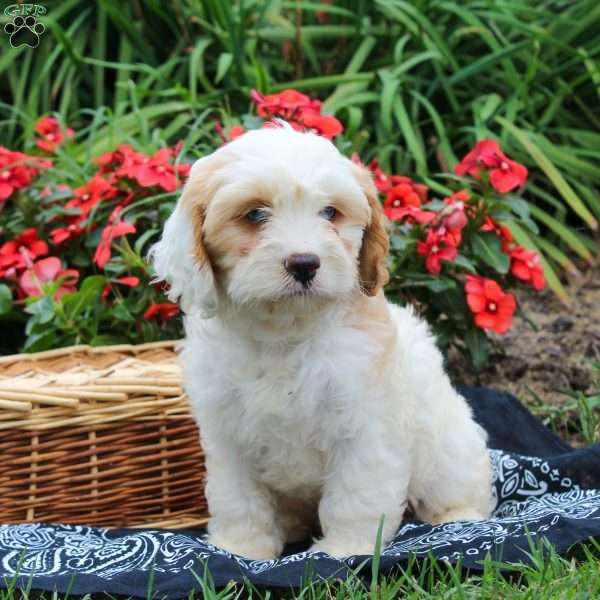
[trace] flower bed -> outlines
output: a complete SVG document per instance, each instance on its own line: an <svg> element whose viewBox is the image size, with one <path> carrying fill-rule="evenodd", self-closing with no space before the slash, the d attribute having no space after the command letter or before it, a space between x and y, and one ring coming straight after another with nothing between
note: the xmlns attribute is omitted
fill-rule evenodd
<svg viewBox="0 0 600 600"><path fill-rule="evenodd" d="M36 156L0 147L0 228L0 314L14 338L4 341L4 351L33 351L79 343L100 344L150 341L182 334L178 308L166 300L163 287L152 284L152 273L143 256L158 234L190 169L192 157L182 146L156 148L154 152L142 152L125 143L101 155L75 158L62 150L77 142L79 134L49 115L36 124ZM501 334L509 329L518 303L510 289L521 283L539 289L544 287L544 272L537 254L514 242L511 226L534 229L525 200L519 194L527 181L527 168L506 156L494 140L480 140L451 174L425 185L403 175L386 173L375 160L368 164L391 225L390 283L387 295L400 302L412 301L433 325L443 346L454 343L467 352L477 366L486 362L489 330ZM243 117L243 123L215 124L215 147L245 133L248 128L278 126L271 119L282 118L298 130L311 130L334 141L344 152L343 123L324 112L320 102L293 89L269 96L252 91L256 114ZM351 159L360 164L361 158L354 153ZM76 170L78 183L68 172Z"/></svg>

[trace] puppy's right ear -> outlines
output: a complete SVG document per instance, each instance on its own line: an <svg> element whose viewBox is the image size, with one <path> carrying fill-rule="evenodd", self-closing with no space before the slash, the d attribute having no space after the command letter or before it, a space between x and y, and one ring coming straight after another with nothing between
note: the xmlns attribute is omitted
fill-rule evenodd
<svg viewBox="0 0 600 600"><path fill-rule="evenodd" d="M203 227L205 212L210 199L207 180L213 170L211 163L212 155L198 160L193 166L174 211L165 223L161 239L151 248L149 256L156 274L155 281L165 281L170 285L167 295L172 302L180 302L182 310L187 314L197 313L206 318L214 316L217 308L218 297L213 270L204 245L203 236Z"/></svg>

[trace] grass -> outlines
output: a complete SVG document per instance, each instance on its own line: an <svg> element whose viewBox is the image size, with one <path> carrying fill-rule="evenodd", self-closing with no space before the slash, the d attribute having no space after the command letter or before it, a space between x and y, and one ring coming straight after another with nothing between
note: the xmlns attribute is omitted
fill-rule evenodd
<svg viewBox="0 0 600 600"><path fill-rule="evenodd" d="M442 563L429 556L419 561L411 560L392 576L379 577L377 560L373 560L370 582L353 573L345 582L309 582L297 590L260 590L248 582L243 585L231 583L223 588L217 588L208 572L200 566L197 570L197 591L190 593L189 598L203 597L207 600L235 600L243 598L266 600L279 598L305 600L394 600L398 598L417 599L513 599L595 598L600 596L600 543L593 541L577 549L577 553L567 558L561 557L547 544L532 546L530 552L531 564L507 564L485 559L480 571L468 573L459 566ZM47 600L66 600L73 595L54 593L39 593L26 588L19 591L13 579L4 590L0 590L0 600L19 600L33 598ZM153 588L153 580L150 576L146 598L161 598ZM85 600L109 596L87 594Z"/></svg>
<svg viewBox="0 0 600 600"><path fill-rule="evenodd" d="M525 402L529 409L549 427L563 437L568 438L585 445L600 443L600 361L587 361L591 364L593 371L592 392L588 394L578 391L564 391L565 401L559 405L547 403L531 389L529 393L530 397Z"/></svg>

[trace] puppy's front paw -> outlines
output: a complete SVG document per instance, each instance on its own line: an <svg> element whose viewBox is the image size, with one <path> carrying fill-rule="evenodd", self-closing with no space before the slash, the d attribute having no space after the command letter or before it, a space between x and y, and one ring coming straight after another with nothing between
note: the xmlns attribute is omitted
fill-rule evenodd
<svg viewBox="0 0 600 600"><path fill-rule="evenodd" d="M487 517L479 510L471 508L463 508L459 509L453 509L442 512L435 515L431 518L431 524L441 524L449 522L464 521L476 521L485 520Z"/></svg>
<svg viewBox="0 0 600 600"><path fill-rule="evenodd" d="M374 541L357 539L341 540L323 538L315 543L310 549L311 552L324 552L335 558L345 558L350 556L365 555L373 555L374 549Z"/></svg>
<svg viewBox="0 0 600 600"><path fill-rule="evenodd" d="M239 536L215 532L210 534L208 538L208 542L213 545L248 559L255 560L270 560L278 557L281 553L284 545L278 537L266 535Z"/></svg>

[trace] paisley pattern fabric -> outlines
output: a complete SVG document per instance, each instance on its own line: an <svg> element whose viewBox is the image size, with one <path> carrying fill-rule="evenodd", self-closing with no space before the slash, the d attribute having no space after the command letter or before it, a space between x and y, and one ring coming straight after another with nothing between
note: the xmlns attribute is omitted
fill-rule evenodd
<svg viewBox="0 0 600 600"><path fill-rule="evenodd" d="M0 526L0 587L8 585L16 578L21 585L31 584L32 589L78 593L106 592L146 598L149 579L158 595L173 598L186 597L191 589L199 589L198 579L207 568L217 586L247 578L256 585L276 587L298 585L309 571L313 577L345 577L349 570L362 565L368 557L353 557L340 561L321 553L311 553L301 548L290 548L286 556L272 561L250 561L210 545L201 531L135 530L110 530L81 526L34 524ZM561 553L592 536L600 536L600 446L574 451L566 446L567 450L550 456L530 456L498 448L490 450L494 473L494 491L498 507L488 521L448 523L436 526L416 521L403 522L394 539L382 550L381 567L385 574L412 555L423 556L431 553L440 559L460 562L465 566L477 569L487 554L505 561L528 561L527 551L538 538L547 538ZM548 438L549 431L533 419L535 426L529 433L529 442ZM469 395L477 417L488 430L491 425L477 408L474 393ZM496 394L495 400L514 403L514 398ZM515 429L504 423L500 428Z"/></svg>

